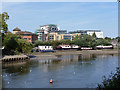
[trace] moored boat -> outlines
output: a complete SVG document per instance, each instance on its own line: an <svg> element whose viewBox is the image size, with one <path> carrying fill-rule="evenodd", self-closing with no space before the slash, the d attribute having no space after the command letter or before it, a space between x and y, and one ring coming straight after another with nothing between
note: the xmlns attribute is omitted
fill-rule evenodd
<svg viewBox="0 0 120 90"><path fill-rule="evenodd" d="M100 45L95 47L97 48L95 49L113 49L114 48L113 45L107 46Z"/></svg>
<svg viewBox="0 0 120 90"><path fill-rule="evenodd" d="M81 50L93 50L93 48L91 47L81 47Z"/></svg>
<svg viewBox="0 0 120 90"><path fill-rule="evenodd" d="M44 52L56 52L54 51L52 46L38 46L39 51Z"/></svg>

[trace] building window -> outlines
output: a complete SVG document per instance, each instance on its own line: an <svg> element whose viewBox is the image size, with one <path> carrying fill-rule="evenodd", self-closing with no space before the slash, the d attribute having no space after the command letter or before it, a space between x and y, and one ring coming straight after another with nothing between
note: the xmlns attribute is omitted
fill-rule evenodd
<svg viewBox="0 0 120 90"><path fill-rule="evenodd" d="M65 35L64 38L64 39L68 39L71 40L71 36L69 36Z"/></svg>
<svg viewBox="0 0 120 90"><path fill-rule="evenodd" d="M50 40L54 40L54 35L50 35Z"/></svg>

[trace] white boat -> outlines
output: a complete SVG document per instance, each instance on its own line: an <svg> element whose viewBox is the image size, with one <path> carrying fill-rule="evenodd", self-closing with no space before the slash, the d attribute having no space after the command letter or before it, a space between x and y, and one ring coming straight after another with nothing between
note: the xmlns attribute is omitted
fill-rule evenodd
<svg viewBox="0 0 120 90"><path fill-rule="evenodd" d="M93 48L91 47L81 47L81 50L93 50Z"/></svg>
<svg viewBox="0 0 120 90"><path fill-rule="evenodd" d="M60 50L64 49L63 50L75 49L79 49L81 48L77 45L60 45L56 47L56 49Z"/></svg>
<svg viewBox="0 0 120 90"><path fill-rule="evenodd" d="M38 50L42 52L54 52L53 49L53 47L51 46L38 46Z"/></svg>
<svg viewBox="0 0 120 90"><path fill-rule="evenodd" d="M98 49L113 49L113 45L107 46L100 45L95 47Z"/></svg>

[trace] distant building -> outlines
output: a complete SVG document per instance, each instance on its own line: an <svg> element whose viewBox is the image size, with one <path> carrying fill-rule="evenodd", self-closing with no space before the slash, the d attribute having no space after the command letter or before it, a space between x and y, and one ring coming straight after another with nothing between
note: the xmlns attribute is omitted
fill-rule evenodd
<svg viewBox="0 0 120 90"><path fill-rule="evenodd" d="M40 26L40 29L47 31L45 32L54 31L58 31L60 29L56 26L58 25L52 24L46 24L48 25L44 25Z"/></svg>
<svg viewBox="0 0 120 90"><path fill-rule="evenodd" d="M14 29L13 30L13 34L16 34L16 32L22 31L17 27Z"/></svg>
<svg viewBox="0 0 120 90"><path fill-rule="evenodd" d="M73 38L77 35L86 35L84 34L88 35L92 35L91 36L95 33L96 37L99 38L103 38L103 32L102 32L99 30L80 30L74 31L67 33L67 30L60 30L60 29L57 25L53 24L50 24L46 25L40 26L40 28L36 30L36 34L38 35L38 40L44 41L53 40L57 40L66 39L73 40Z"/></svg>
<svg viewBox="0 0 120 90"><path fill-rule="evenodd" d="M24 39L25 39L29 42L31 43L35 43L36 40L38 40L38 35L35 34L31 32L26 31L22 31L18 28L14 28L16 29L13 29L13 34L15 34L19 35Z"/></svg>
<svg viewBox="0 0 120 90"><path fill-rule="evenodd" d="M118 40L116 39L112 40L111 39L111 43L114 47L118 47Z"/></svg>
<svg viewBox="0 0 120 90"><path fill-rule="evenodd" d="M69 32L70 34L77 33L81 33L81 35L86 35L84 34L91 35L92 37L93 33L95 33L97 38L103 38L103 32L99 30L79 30L75 31Z"/></svg>
<svg viewBox="0 0 120 90"><path fill-rule="evenodd" d="M80 35L82 34L78 33L72 34L65 33L67 34L60 34L53 32L54 33L49 33L49 40L51 41L56 40L60 40L64 39L67 40L71 40L72 41L73 40L75 36Z"/></svg>
<svg viewBox="0 0 120 90"><path fill-rule="evenodd" d="M46 39L46 36L48 36L43 33L45 33L43 29L36 29L38 30L34 33L38 35L38 40L43 41L47 40Z"/></svg>
<svg viewBox="0 0 120 90"><path fill-rule="evenodd" d="M62 34L66 34L67 32L67 30L60 30L56 31L50 31L50 33L55 33Z"/></svg>
<svg viewBox="0 0 120 90"><path fill-rule="evenodd" d="M48 41L48 36L50 32L57 32L62 33L62 31L59 31L59 27L56 26L58 25L52 24L47 24L49 25L44 25L40 26L40 28L35 31L37 32L35 32L38 36L38 40L44 41ZM64 32L64 31L63 30L63 32Z"/></svg>

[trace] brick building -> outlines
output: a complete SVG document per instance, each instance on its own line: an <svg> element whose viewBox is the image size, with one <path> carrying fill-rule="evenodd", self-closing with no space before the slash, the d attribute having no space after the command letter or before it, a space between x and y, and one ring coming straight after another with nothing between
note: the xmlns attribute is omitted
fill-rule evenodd
<svg viewBox="0 0 120 90"><path fill-rule="evenodd" d="M15 34L20 35L24 40L25 38L28 42L33 43L35 43L36 40L38 40L38 35L35 34L31 32L26 31L22 31L18 28L16 28L13 30L13 34Z"/></svg>

